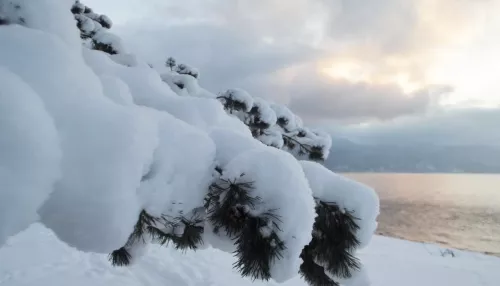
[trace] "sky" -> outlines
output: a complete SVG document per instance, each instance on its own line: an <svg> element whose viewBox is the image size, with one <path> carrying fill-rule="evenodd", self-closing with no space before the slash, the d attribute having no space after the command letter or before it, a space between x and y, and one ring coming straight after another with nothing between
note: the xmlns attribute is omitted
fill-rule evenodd
<svg viewBox="0 0 500 286"><path fill-rule="evenodd" d="M85 0L85 4L110 17L115 23L113 31L122 37L130 51L136 53L156 65L161 65L169 55L180 61L199 68L201 85L214 92L234 87L244 88L252 94L287 105L310 125L319 126L344 135L362 137L393 133L382 138L406 138L427 136L430 140L469 144L499 144L500 120L500 54L500 0L230 0Z"/></svg>

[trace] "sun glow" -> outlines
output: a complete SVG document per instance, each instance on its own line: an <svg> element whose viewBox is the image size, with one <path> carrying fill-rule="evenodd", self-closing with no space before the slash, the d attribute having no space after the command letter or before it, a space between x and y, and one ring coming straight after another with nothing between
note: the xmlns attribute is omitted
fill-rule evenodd
<svg viewBox="0 0 500 286"><path fill-rule="evenodd" d="M482 3L471 4L446 1L422 0L418 2L418 20L409 36L408 45L399 50L387 51L375 44L373 46L368 42L355 43L344 50L336 52L336 56L325 60L318 64L318 69L325 77L355 84L390 85L400 88L403 93L410 95L417 91L437 86L450 87L453 92L440 95L435 101L442 105L452 105L486 107L500 107L500 85L498 78L500 71L500 38L496 36L500 30L500 18L496 16L500 11L500 1L495 0Z"/></svg>
<svg viewBox="0 0 500 286"><path fill-rule="evenodd" d="M350 60L334 61L326 67L320 68L323 74L333 79L347 81L356 84L362 83L382 85L397 85L404 93L408 94L416 91L424 87L426 84L411 79L410 73L403 70L392 72L383 72L378 68L372 65L366 63L362 63L352 59Z"/></svg>

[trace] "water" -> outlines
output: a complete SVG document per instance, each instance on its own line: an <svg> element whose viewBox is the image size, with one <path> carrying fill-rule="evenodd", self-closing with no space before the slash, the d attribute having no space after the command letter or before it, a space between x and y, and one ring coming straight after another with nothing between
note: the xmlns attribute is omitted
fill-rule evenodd
<svg viewBox="0 0 500 286"><path fill-rule="evenodd" d="M454 248L470 250L500 256L500 175L454 174L398 174L376 173L349 173L344 175L373 187L379 195L381 200L381 211L377 233L383 235L401 238L414 241L431 242Z"/></svg>

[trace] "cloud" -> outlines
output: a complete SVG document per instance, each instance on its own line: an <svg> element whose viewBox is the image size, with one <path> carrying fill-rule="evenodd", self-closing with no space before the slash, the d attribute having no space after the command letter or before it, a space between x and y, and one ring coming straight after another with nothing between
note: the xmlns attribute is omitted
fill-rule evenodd
<svg viewBox="0 0 500 286"><path fill-rule="evenodd" d="M403 145L416 144L457 145L478 145L495 146L500 147L500 108L467 108L461 109L443 110L422 116L409 116L404 118L400 118L389 122L381 122L372 124L330 127L331 132L334 136L348 138L359 143L370 144L399 144Z"/></svg>
<svg viewBox="0 0 500 286"><path fill-rule="evenodd" d="M320 121L342 119L366 119L377 118L383 120L395 118L400 116L425 113L439 98L440 94L433 93L430 87L406 95L397 85L382 85L362 83L352 83L344 81L306 80L306 79L295 87L294 96L289 104L292 109L307 120L314 121Z"/></svg>
<svg viewBox="0 0 500 286"><path fill-rule="evenodd" d="M230 27L214 24L191 24L189 25L174 25L167 27L141 27L127 28L127 32L121 32L129 47L148 58L157 65L161 65L166 57L172 55L181 61L185 61L199 68L202 72L200 80L202 85L215 92L232 87L244 88L255 95L287 104L299 115L311 123L323 120L361 120L373 118L388 119L408 114L424 113L438 97L433 95L430 86L412 93L406 93L396 84L385 83L351 82L346 80L333 78L320 72L316 63L326 55L325 51L299 43L287 44L271 41L256 34L242 34Z"/></svg>
<svg viewBox="0 0 500 286"><path fill-rule="evenodd" d="M437 107L439 102L453 91L452 86L440 85L432 85L410 92L405 92L399 85L373 82L353 82L340 79L334 79L320 70L315 65L306 63L286 68L268 75L250 78L240 83L253 94L288 105L294 112L300 116L309 124L320 124L327 121L344 122L354 122L367 121L375 119L382 120L389 120L397 117L415 114L424 114Z"/></svg>
<svg viewBox="0 0 500 286"><path fill-rule="evenodd" d="M277 42L271 42L266 38L251 34L242 34L230 27L220 25L192 24L188 25L177 25L166 27L127 28L127 31L118 30L129 48L157 65L161 65L168 56L174 56L178 61L187 63L196 67L201 71L200 81L203 86L215 92L232 87L250 78L261 75L267 75L285 67L303 62L313 61L320 57L321 52L316 52L312 48L302 44L288 45Z"/></svg>
<svg viewBox="0 0 500 286"><path fill-rule="evenodd" d="M325 6L329 6L332 11L326 26L329 37L337 41L342 41L352 44L370 46L371 49L380 49L389 53L409 48L408 43L418 22L417 7L417 1L383 0L366 1L362 0L341 0L337 1L325 1Z"/></svg>
<svg viewBox="0 0 500 286"><path fill-rule="evenodd" d="M166 0L112 0L106 1L89 0L85 1L98 12L106 13L117 23L113 29L125 39L128 47L159 66L169 55L201 69L201 85L215 92L232 87L241 87L256 95L291 105L292 109L307 119L316 121L339 120L360 121L378 119L386 120L411 114L426 114L438 104L444 92L450 99L450 89L463 90L454 85L462 83L450 77L429 78L429 71L443 56L469 40L482 29L477 20L493 1L449 0L372 0L289 0L284 5L282 0L215 0L211 1L191 0L182 1ZM460 69L464 74L467 69L456 63L452 71ZM485 72L477 69L468 73L480 74Z"/></svg>

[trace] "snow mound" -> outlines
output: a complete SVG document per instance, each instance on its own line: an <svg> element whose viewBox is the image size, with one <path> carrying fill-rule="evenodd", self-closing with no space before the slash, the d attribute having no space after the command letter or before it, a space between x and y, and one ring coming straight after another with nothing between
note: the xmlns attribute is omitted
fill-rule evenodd
<svg viewBox="0 0 500 286"><path fill-rule="evenodd" d="M81 41L78 35L78 30L74 29L75 21L71 13L69 12L74 2L73 0L10 0L1 2L0 9L0 19L6 20L11 23L17 24L21 24L27 27L48 33L56 36L61 40L74 47L81 46Z"/></svg>
<svg viewBox="0 0 500 286"><path fill-rule="evenodd" d="M138 66L140 63L135 55L128 53L120 53L116 54L110 55L110 59L119 64L121 64L125 66L130 67Z"/></svg>
<svg viewBox="0 0 500 286"><path fill-rule="evenodd" d="M277 117L277 123L288 132L293 131L300 127L302 127L301 125L302 121L297 121L297 118L295 114L289 109L285 106L277 104L271 104L271 106L270 106L274 111Z"/></svg>
<svg viewBox="0 0 500 286"><path fill-rule="evenodd" d="M254 210L258 212L264 212L270 210L276 210L276 214L280 219L280 230L274 229L287 247L282 258L275 260L271 268L271 275L276 282L283 282L297 275L302 260L299 257L302 250L311 240L312 227L316 214L314 210L315 204L308 183L303 174L302 168L296 159L291 155L274 148L262 145L260 148L245 152L236 157L224 167L223 178L230 180L238 178L244 173L244 178L254 183L254 188L252 196L260 197L264 203L262 210Z"/></svg>
<svg viewBox="0 0 500 286"><path fill-rule="evenodd" d="M98 75L113 75L119 78L128 85L135 104L148 107L169 113L177 118L208 132L214 128L226 128L244 134L250 134L248 128L240 121L227 115L223 108L217 100L212 98L186 97L179 97L165 83L157 72L146 65L141 64L133 67L128 67L118 64L112 60L102 52L84 49L84 57L86 62L93 70Z"/></svg>
<svg viewBox="0 0 500 286"><path fill-rule="evenodd" d="M315 212L314 196L335 201L361 219L359 236L365 245L376 227L374 214L378 209L377 197L356 185L342 181L318 165L299 162L290 153L279 149L288 146L284 136L296 136L295 141L319 148L329 148L328 135L303 128L302 121L284 106L271 105L239 89L230 89L218 96L198 86L199 71L186 65L178 65L174 71L162 75L132 54L127 54L118 37L107 30L112 24L109 19L72 0L13 0L0 5L0 17L5 25L0 26L0 78L0 112L0 185L0 246L10 237L37 221L48 227L59 240L80 251L107 254L127 244L141 213L146 212L151 215L177 217L191 214L203 207L205 198L214 179L214 168L222 168L222 179L248 178L255 185L251 194L263 203L251 211L255 216L273 210L280 223L260 230L261 237L268 237L275 232L285 245L284 255L272 263L271 276L276 281L283 282L297 275L301 263L300 252L311 241ZM207 223L204 235L208 245L230 252L234 251L234 241L216 235ZM148 251L148 242L131 247L135 259ZM234 115L226 111L235 103L241 108ZM185 229L176 229L175 235L182 235Z"/></svg>
<svg viewBox="0 0 500 286"><path fill-rule="evenodd" d="M258 114L259 120L259 121L271 126L275 125L277 121L277 116L273 109L271 107L268 102L263 99L258 97L254 97L253 100L253 108L256 110L251 110L251 112Z"/></svg>
<svg viewBox="0 0 500 286"><path fill-rule="evenodd" d="M243 152L255 149L264 147L261 143L256 140L253 140L250 135L246 134L237 133L233 131L221 128L216 128L210 132L210 136L215 143L217 147L217 151L216 160L217 164L221 167L225 167L230 161Z"/></svg>
<svg viewBox="0 0 500 286"><path fill-rule="evenodd" d="M188 75L197 79L199 78L199 72L197 69L186 64L180 64L175 67L175 71L179 74L181 74Z"/></svg>
<svg viewBox="0 0 500 286"><path fill-rule="evenodd" d="M37 94L24 82L17 76L1 66L0 69L0 128L0 247L6 239L27 227L38 219L36 211L49 196L52 191L53 185L60 175L60 165L61 153L58 135L52 119L46 110L44 104Z"/></svg>
<svg viewBox="0 0 500 286"><path fill-rule="evenodd" d="M11 238L4 247L0 249L0 281L7 286L37 286L41 285L62 286L72 285L77 286L133 286L156 285L202 286L207 285L230 286L238 285L245 286L304 286L308 285L299 276L280 284L271 281L265 282L242 278L232 267L234 259L232 255L213 249L184 253L171 248L153 246L146 250L143 259L130 268L117 268L110 265L105 255L79 252L58 241L52 232L39 224L35 224L25 231ZM497 286L500 279L500 258L462 251L453 250L455 257L444 257L440 254L445 250L434 245L410 242L385 237L375 236L369 246L362 251L361 255L371 280L370 284L366 283L350 284L354 286L419 286L423 285L436 286L446 286L450 285L461 286Z"/></svg>
<svg viewBox="0 0 500 286"><path fill-rule="evenodd" d="M367 186L334 173L318 163L307 161L301 161L302 168L308 180L313 193L314 197L325 202L334 202L342 209L351 212L356 219L359 226L356 236L360 242L360 249L368 245L369 241L377 227L377 223L376 219L379 214L379 201L378 196L375 191Z"/></svg>
<svg viewBox="0 0 500 286"><path fill-rule="evenodd" d="M172 71L168 71L160 75L162 79L177 95L182 96L190 96L206 98L216 98L216 95L206 90L199 86L197 78L187 74L180 74Z"/></svg>
<svg viewBox="0 0 500 286"><path fill-rule="evenodd" d="M113 101L118 104L130 106L133 105L133 99L127 84L118 78L114 76L108 75L101 75L100 78L103 88L104 95Z"/></svg>
<svg viewBox="0 0 500 286"><path fill-rule="evenodd" d="M93 35L93 39L96 43L96 44L105 46L105 49L109 49L113 54L118 54L125 53L126 51L124 47L121 39L117 36L102 29L100 29Z"/></svg>
<svg viewBox="0 0 500 286"><path fill-rule="evenodd" d="M194 209L203 205L203 201L211 181L215 158L215 144L207 134L178 119L166 113L154 112L159 119L159 144L154 153L153 160L147 173L143 178L138 192L143 201L144 208L149 214L157 216L166 215L174 217L189 213ZM152 110L145 109L149 114Z"/></svg>
<svg viewBox="0 0 500 286"><path fill-rule="evenodd" d="M218 97L221 102L225 105L229 105L236 110L240 110L245 112L249 112L253 106L254 99L249 93L241 89L237 88L232 88L234 89L229 89L221 93Z"/></svg>
<svg viewBox="0 0 500 286"><path fill-rule="evenodd" d="M42 221L59 235L61 239L74 246L86 251L109 252L124 242L133 226L140 208L136 198L136 189L139 185L145 163L150 159L154 147L154 124L130 110L114 103L103 95L101 81L85 64L81 56L81 48L73 50L55 37L18 26L0 30L0 37L3 41L0 63L23 78L43 100L47 110L53 118L60 137L63 156L61 169L63 170L62 178L57 183L54 191L40 211ZM51 66L51 73L46 72L47 66ZM37 47L38 53L33 53L33 47ZM71 70L79 72L67 72Z"/></svg>

